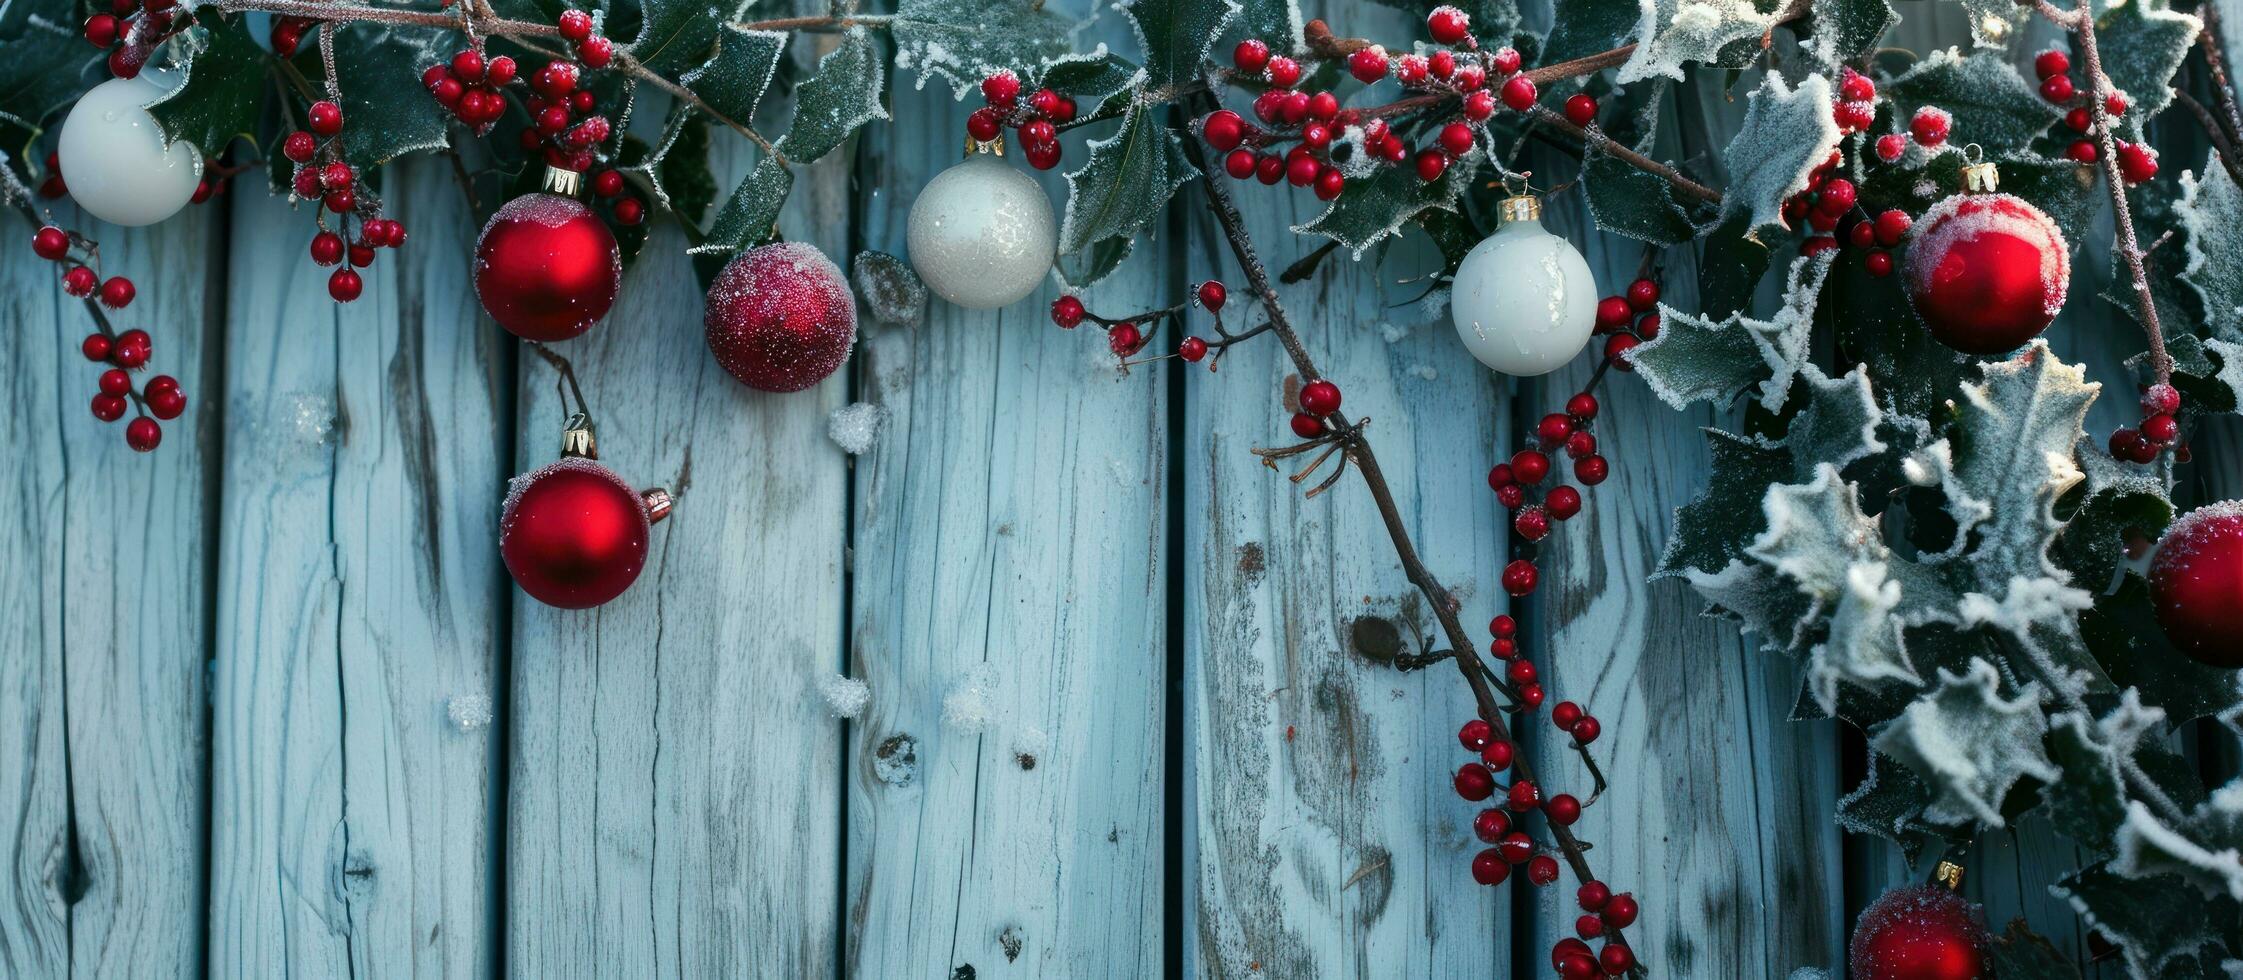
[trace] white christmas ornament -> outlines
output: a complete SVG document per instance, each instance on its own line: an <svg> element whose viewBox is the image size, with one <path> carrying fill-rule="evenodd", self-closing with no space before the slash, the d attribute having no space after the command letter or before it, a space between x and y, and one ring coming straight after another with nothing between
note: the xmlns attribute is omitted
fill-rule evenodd
<svg viewBox="0 0 2243 980"><path fill-rule="evenodd" d="M998 154L981 150L936 176L920 193L912 207L908 225L908 255L913 267L929 288L953 304L970 309L991 309L1011 304L1034 292L1054 261L1057 231L1051 206L1042 189L1027 174L1003 161Z"/></svg>
<svg viewBox="0 0 2243 980"><path fill-rule="evenodd" d="M1521 194L1502 200L1499 230L1473 248L1461 262L1455 277L1450 309L1461 340L1480 362L1499 372L1520 377L1547 374L1572 360L1586 346L1594 327L1596 298L1594 277L1583 256L1569 242L1542 229L1539 198Z"/></svg>
<svg viewBox="0 0 2243 980"><path fill-rule="evenodd" d="M166 144L161 128L145 107L176 85L174 73L151 69L132 79L116 78L95 86L81 97L64 121L57 148L61 172L72 198L90 215L120 226L143 226L163 221L188 204L201 180L203 161L195 145L183 141Z"/></svg>

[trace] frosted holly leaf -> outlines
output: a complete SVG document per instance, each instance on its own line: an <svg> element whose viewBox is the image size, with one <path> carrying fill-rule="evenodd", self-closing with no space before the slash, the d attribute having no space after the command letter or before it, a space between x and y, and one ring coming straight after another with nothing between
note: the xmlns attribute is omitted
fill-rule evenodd
<svg viewBox="0 0 2243 980"><path fill-rule="evenodd" d="M2111 870L2132 877L2168 874L2177 876L2207 896L2243 900L2243 782L2232 781L2212 793L2210 798L2175 824L2160 819L2143 801L2131 801L2117 835L2117 856L2111 863Z"/></svg>
<svg viewBox="0 0 2243 980"><path fill-rule="evenodd" d="M2243 694L2237 671L2202 665L2173 648L2156 621L2155 612L2144 578L2129 574L2122 576L2116 588L2097 598L2094 608L2080 616L2079 627L2084 640L2115 686L2141 689L2147 701L2158 706L2176 725L2200 718L2243 710Z"/></svg>
<svg viewBox="0 0 2243 980"><path fill-rule="evenodd" d="M2133 876L2113 862L2094 864L2048 887L2051 894L2068 902L2082 919L2084 927L2100 934L2124 954L2129 976L2171 978L2201 974L2190 959L2198 949L2219 944L2208 904L2172 875Z"/></svg>
<svg viewBox="0 0 2243 980"><path fill-rule="evenodd" d="M650 70L671 78L706 60L719 36L720 25L738 20L754 0L730 0L721 6L702 0L640 0L640 32L627 50L631 57Z"/></svg>
<svg viewBox="0 0 2243 980"><path fill-rule="evenodd" d="M2153 540L2172 519L2174 508L2159 482L2128 471L2135 467L2119 467L2103 453L2090 450L2082 454L2082 459L2107 461L2109 474L2101 483L2093 476L2104 464L2082 467L2089 475L2087 494L2074 510L2055 540L2056 561L2080 584L2106 584L2123 564L2126 533L2133 531Z"/></svg>
<svg viewBox="0 0 2243 980"><path fill-rule="evenodd" d="M1628 41L1643 15L1638 0L1555 0L1553 27L1544 47L1542 63L1555 63L1574 59L1614 48Z"/></svg>
<svg viewBox="0 0 2243 980"><path fill-rule="evenodd" d="M1931 790L1912 770L1876 753L1871 753L1864 780L1854 791L1841 798L1837 803L1836 822L1848 832L1869 834L1887 839L1900 847L1906 862L1913 864L1926 845L1934 840L1933 830L1922 823L1920 818L1931 799Z"/></svg>
<svg viewBox="0 0 2243 980"><path fill-rule="evenodd" d="M2046 555L2048 543L2061 526L2052 513L2055 499L2083 477L2073 460L2073 449L2084 435L2081 424L2101 385L2087 382L2081 368L2060 362L2048 349L2045 340L2036 340L2014 359L1983 364L1984 383L1963 385L1952 437L1952 472L1944 475L1947 495L1986 517L1958 527L1958 537L1977 535L1981 542L1966 556L1978 583L1998 585L2017 579L2065 578Z"/></svg>
<svg viewBox="0 0 2243 980"><path fill-rule="evenodd" d="M1036 83L1076 102L1077 119L1093 116L1110 99L1142 86L1145 75L1138 66L1109 52L1102 42L1089 53L1070 53L1045 61L1039 69Z"/></svg>
<svg viewBox="0 0 2243 980"><path fill-rule="evenodd" d="M1708 482L1693 499L1676 510L1669 538L1654 578L1719 571L1744 558L1747 546L1765 525L1762 488L1791 481L1796 467L1790 452L1781 446L1756 436L1741 436L1708 427L1705 431L1711 456L1711 471L1724 475L1722 479Z"/></svg>
<svg viewBox="0 0 2243 980"><path fill-rule="evenodd" d="M1388 237L1398 235L1405 224L1428 210L1456 211L1459 197L1477 167L1477 153L1455 161L1438 181L1420 181L1412 167L1381 167L1366 178L1348 180L1341 193L1320 215L1291 229L1298 234L1322 235L1350 248L1351 256L1359 259L1364 251Z"/></svg>
<svg viewBox="0 0 2243 980"><path fill-rule="evenodd" d="M80 81L89 62L100 56L84 43L81 33L46 17L30 16L18 21L0 14L0 30L12 29L0 42L9 56L0 60L0 120L35 134L48 117L74 101L84 89ZM58 15L75 12L75 4L57 11ZM11 153L21 147L9 146Z"/></svg>
<svg viewBox="0 0 2243 980"><path fill-rule="evenodd" d="M1305 51L1303 39L1306 20L1298 0L1242 0L1242 10L1236 25L1245 37L1260 39L1269 45L1271 51L1282 54L1299 54ZM1412 5L1404 9L1420 10L1418 6Z"/></svg>
<svg viewBox="0 0 2243 980"><path fill-rule="evenodd" d="M716 50L705 62L682 75L679 81L721 116L743 125L750 123L764 93L769 87L789 37L785 32L744 29L727 23L715 38Z"/></svg>
<svg viewBox="0 0 2243 980"><path fill-rule="evenodd" d="M688 249L690 255L727 255L755 244L770 236L792 185L793 173L775 158L766 158L737 186L718 213L704 241Z"/></svg>
<svg viewBox="0 0 2243 980"><path fill-rule="evenodd" d="M447 146L448 112L423 90L418 73L427 65L450 59L456 37L446 30L361 23L338 25L334 47L341 109L348 124L340 135L347 155L354 162L374 166L406 153Z"/></svg>
<svg viewBox="0 0 2243 980"><path fill-rule="evenodd" d="M1590 209L1599 229L1658 245L1677 245L1696 238L1698 230L1688 213L1675 199L1671 186L1663 179L1643 171L1607 153L1592 149L1585 159L1580 176L1585 187Z"/></svg>
<svg viewBox="0 0 2243 980"><path fill-rule="evenodd" d="M1161 123L1162 109L1156 105L1133 103L1118 131L1107 139L1090 141L1088 158L1082 168L1064 176L1070 192L1061 227L1059 252L1068 254L1111 238L1132 236L1156 218L1176 189L1198 175L1175 132Z"/></svg>
<svg viewBox="0 0 2243 980"><path fill-rule="evenodd" d="M1975 45L1981 48L1996 48L2004 46L2026 20L2028 9L2009 0L1958 0L1964 8Z"/></svg>
<svg viewBox="0 0 2243 980"><path fill-rule="evenodd" d="M1834 71L1838 65L1869 55L1877 48L1884 35L1900 18L1887 0L1812 0L1811 11L1816 30L1806 47L1826 69Z"/></svg>
<svg viewBox="0 0 2243 980"><path fill-rule="evenodd" d="M847 30L840 45L821 59L813 76L797 87L795 112L789 131L776 146L779 152L796 162L813 162L840 146L858 127L871 120L890 118L881 103L883 68L875 53L873 42L863 27Z"/></svg>
<svg viewBox="0 0 2243 980"><path fill-rule="evenodd" d="M1826 714L1836 714L1840 683L1851 683L1873 689L1895 681L1921 687L1922 681L1909 660L1904 639L1904 624L1894 614L1902 598L1901 584L1888 578L1889 565L1864 562L1847 565L1845 582L1831 609L1828 640L1811 649L1807 677L1809 691Z"/></svg>
<svg viewBox="0 0 2243 980"><path fill-rule="evenodd" d="M2037 683L2025 683L2014 698L2001 697L2001 676L1992 663L1974 657L1962 674L1939 669L1934 690L1912 703L1874 738L1875 749L1909 766L1923 781L1932 795L1924 810L1925 819L1942 824L1966 824L1974 821L1990 829L2006 826L2000 809L2004 796L2025 776L2046 783L2061 775L2041 746L2048 724L2039 703L2043 691Z"/></svg>
<svg viewBox="0 0 2243 980"><path fill-rule="evenodd" d="M1680 574L1710 604L1707 615L1726 615L1738 621L1742 630L1759 636L1762 649L1773 654L1797 650L1805 641L1810 627L1816 624L1814 601L1763 565L1732 559L1724 568L1711 573L1685 567Z"/></svg>
<svg viewBox="0 0 2243 980"><path fill-rule="evenodd" d="M1794 89L1779 74L1770 73L1749 97L1746 113L1738 132L1724 151L1724 160L1731 179L1724 196L1724 216L1740 213L1747 215L1755 232L1771 227L1789 229L1781 211L1785 200L1805 190L1810 175L1838 146L1841 136L1831 112L1832 92L1828 80L1818 75L1809 75Z"/></svg>
<svg viewBox="0 0 2243 980"><path fill-rule="evenodd" d="M2230 341L2243 340L2243 195L2215 154L2209 154L2201 175L2185 171L2180 178L2182 193L2173 210L2185 235L2187 261L2180 276L2202 299L2209 335Z"/></svg>
<svg viewBox="0 0 2243 980"><path fill-rule="evenodd" d="M1763 11L1749 0L1639 0L1639 18L1633 36L1637 42L1635 49L1619 70L1617 80L1624 84L1659 76L1683 81L1685 62L1738 67L1742 65L1723 63L1722 52L1735 42L1760 39L1775 24L1776 14ZM1826 104L1822 116L1830 116Z"/></svg>
<svg viewBox="0 0 2243 980"><path fill-rule="evenodd" d="M2063 771L2063 777L2048 784L2040 791L2052 825L2073 840L2098 852L2108 852L2124 816L2126 795L2125 770L2145 738L2154 734L2165 719L2164 712L2153 706L2143 706L2138 690L2126 689L2114 707L2098 721L2082 711L2068 711L2052 716L2047 743L2052 761Z"/></svg>
<svg viewBox="0 0 2243 980"><path fill-rule="evenodd" d="M1132 252L1135 239L1124 237L1103 239L1076 253L1058 256L1054 264L1054 272L1064 288L1071 290L1079 290L1094 284L1116 270ZM1110 364L1113 358L1104 358Z"/></svg>
<svg viewBox="0 0 2243 980"><path fill-rule="evenodd" d="M1070 21L1035 0L903 0L890 24L896 44L895 66L917 73L916 88L922 89L929 78L938 77L950 82L956 98L963 100L977 91L981 80L1004 69L1025 77L1046 60L1067 53Z"/></svg>
<svg viewBox="0 0 2243 980"><path fill-rule="evenodd" d="M875 320L884 324L914 328L922 322L928 296L927 288L913 269L901 259L886 252L867 250L858 253L852 261L851 279Z"/></svg>
<svg viewBox="0 0 2243 980"><path fill-rule="evenodd" d="M1952 132L1991 151L2022 149L2063 115L2063 109L2044 100L2000 51L1978 51L1966 56L1951 48L1932 52L1910 70L1885 84L1881 92L1893 100L1896 119L1908 119L1919 107L1936 106L1952 115ZM1988 0L2016 10L2009 0ZM1943 184L1941 192L1954 189Z"/></svg>
<svg viewBox="0 0 2243 980"><path fill-rule="evenodd" d="M1143 53L1148 85L1157 90L1171 90L1196 80L1211 48L1222 35L1227 23L1242 11L1238 0L1125 0L1116 6L1129 20Z"/></svg>
<svg viewBox="0 0 2243 980"><path fill-rule="evenodd" d="M1738 313L1716 322L1661 304L1662 330L1657 338L1630 351L1626 356L1660 400L1678 409L1702 399L1721 406L1756 384L1760 387L1759 403L1772 411L1780 408L1788 395L1793 378L1807 363L1807 348L1819 292L1833 262L1833 253L1796 258L1789 270L1784 304L1769 320L1757 320Z"/></svg>
<svg viewBox="0 0 2243 980"><path fill-rule="evenodd" d="M1806 383L1804 408L1789 426L1782 443L1801 467L1824 463L1841 471L1852 463L1887 449L1877 435L1884 416L1876 404L1867 373L1860 365L1838 379L1829 378L1810 363L1799 374ZM1811 474L1802 472L1796 478L1807 479Z"/></svg>
<svg viewBox="0 0 2243 980"><path fill-rule="evenodd" d="M708 123L706 117L682 103L675 105L657 142L649 146L627 138L619 169L643 177L660 207L675 211L689 223L697 226L713 202L718 187L708 165Z"/></svg>
<svg viewBox="0 0 2243 980"><path fill-rule="evenodd" d="M182 82L147 107L169 140L188 142L199 149L205 160L215 160L236 136L252 137L259 118L259 90L265 83L263 68L264 52L248 33L243 19L228 22L214 19L188 30L202 42L187 61Z"/></svg>
<svg viewBox="0 0 2243 980"><path fill-rule="evenodd" d="M2112 7L2098 16L2096 32L2101 63L2114 86L2127 94L2141 120L2159 113L2173 100L2171 81L2188 54L2202 26L2196 17L2172 11L2165 0L2135 0Z"/></svg>

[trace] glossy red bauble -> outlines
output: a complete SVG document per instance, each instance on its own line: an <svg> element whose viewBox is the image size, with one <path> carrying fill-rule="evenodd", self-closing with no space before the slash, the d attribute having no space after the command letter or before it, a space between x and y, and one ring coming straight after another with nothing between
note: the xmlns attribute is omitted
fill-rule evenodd
<svg viewBox="0 0 2243 980"><path fill-rule="evenodd" d="M1970 980L1991 976L1988 959L1989 939L1979 907L1949 890L1931 885L1913 885L1890 890L1861 913L1849 949L1850 975L1858 980Z"/></svg>
<svg viewBox="0 0 2243 980"><path fill-rule="evenodd" d="M2198 508L2173 523L2159 543L2151 563L2149 581L2157 618L2169 641L2186 656L2208 665L2227 668L2243 667L2243 622L2234 611L2243 604L2243 506L2231 502Z"/></svg>
<svg viewBox="0 0 2243 980"><path fill-rule="evenodd" d="M515 198L499 210L485 226L477 243L473 282L483 306L506 331L525 339L552 342L580 336L609 311L621 285L621 255L614 235L590 208L572 198L541 192Z"/></svg>
<svg viewBox="0 0 2243 980"><path fill-rule="evenodd" d="M1914 309L1937 341L1966 354L1990 355L2011 352L2039 335L2052 321L2065 300L2070 273L2067 244L2058 226L2034 206L2009 194L1978 194L1953 196L1935 205L1914 223L1904 271L1904 283Z"/></svg>
<svg viewBox="0 0 2243 980"><path fill-rule="evenodd" d="M506 568L525 593L545 604L573 610L601 605L617 597L635 581L644 566L648 551L650 517L640 494L609 469L588 458L569 457L513 480L500 520L500 546Z"/></svg>
<svg viewBox="0 0 2243 980"><path fill-rule="evenodd" d="M755 248L738 256L721 272L709 292L704 326L707 342L716 359L733 377L753 388L773 392L792 392L810 387L832 374L848 357L856 336L856 301L837 267L816 247L800 242L782 242Z"/></svg>

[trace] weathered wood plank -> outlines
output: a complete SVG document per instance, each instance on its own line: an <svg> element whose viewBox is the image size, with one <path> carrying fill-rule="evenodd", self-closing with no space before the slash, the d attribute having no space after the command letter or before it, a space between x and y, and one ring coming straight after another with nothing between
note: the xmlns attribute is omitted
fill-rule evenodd
<svg viewBox="0 0 2243 980"><path fill-rule="evenodd" d="M460 731L446 719L449 698L491 694L502 609L494 541L507 355L476 323L466 272L474 228L443 164L421 160L391 174L390 206L414 237L367 271L367 291L356 303L337 307L325 293L326 273L303 258L312 218L260 193L238 195L231 266L212 804L211 971L224 975L473 976L488 973L495 947L486 922L494 728Z"/></svg>
<svg viewBox="0 0 2243 980"><path fill-rule="evenodd" d="M1291 395L1300 380L1274 339L1254 339L1224 357L1217 373L1187 367L1182 467L1187 784L1185 959L1192 973L1210 976L1459 976L1504 974L1514 955L1510 889L1474 886L1468 862L1483 846L1469 830L1478 807L1454 796L1450 774L1470 757L1455 742L1456 727L1473 713L1468 691L1451 665L1403 675L1369 656L1392 656L1378 636L1397 631L1403 651L1445 647L1438 624L1404 575L1370 496L1353 472L1316 500L1302 494L1328 471L1298 485L1263 467L1249 449L1290 444ZM1511 426L1507 387L1463 350L1441 305L1415 303L1428 284L1401 281L1439 269L1439 259L1420 237L1385 255L1333 253L1310 282L1280 290L1287 311L1321 370L1343 389L1345 415L1372 418L1371 439L1423 561L1461 598L1465 623L1485 623L1505 602L1497 583L1507 531L1484 481L1490 453ZM1323 242L1289 230L1324 209L1304 191L1232 181L1263 259L1275 272ZM1232 327L1260 322L1197 186L1187 196L1188 281L1216 276L1233 284ZM1365 2L1327 11L1349 34L1409 37L1411 17ZM1289 474L1306 460L1279 464Z"/></svg>
<svg viewBox="0 0 2243 980"><path fill-rule="evenodd" d="M95 328L82 303L61 293L58 266L13 249L0 275L0 396L8 411L10 519L0 531L0 603L13 611L0 631L0 661L10 665L9 691L0 701L0 810L10 814L12 900L0 907L0 974L28 977L85 974L147 977L195 975L202 964L205 814L203 788L208 757L203 670L209 636L207 478L216 459L215 270L223 267L222 216L198 207L155 227L129 230L94 222L59 201L56 216L102 242L105 273L133 278L139 296L113 319L119 329L146 328L155 338L156 356L137 384L160 372L180 378L190 397L190 413L169 424L158 453L139 455L123 445L122 423L100 423L86 409L100 368L83 360L78 343ZM31 228L11 220L7 234L29 236Z"/></svg>
<svg viewBox="0 0 2243 980"><path fill-rule="evenodd" d="M825 436L825 414L842 402L845 378L788 396L755 393L730 378L709 355L702 335L703 299L676 226L656 228L607 321L555 350L572 359L597 418L603 462L637 486L667 486L678 499L672 517L654 529L649 565L631 591L598 610L549 609L513 589L513 735L508 806L508 971L517 976L810 976L832 972L840 817L837 724L824 717L809 683L839 667L846 481L842 455ZM845 153L801 173L781 228L839 256L846 224ZM545 363L521 357L514 472L533 470L557 458L563 411ZM739 178L750 162L743 152L718 173L721 186Z"/></svg>
<svg viewBox="0 0 2243 980"><path fill-rule="evenodd" d="M1049 322L1050 286L1001 311L965 311L936 299L919 329L870 326L857 372L860 397L891 412L885 435L857 462L850 672L871 685L872 708L849 727L847 972L855 977L947 976L970 965L977 977L1154 976L1162 970L1163 832L1167 551L1167 443L1170 412L1159 367L1121 376L1095 329L1061 331ZM918 188L955 161L966 111L939 81L914 92L910 74L897 74L896 120L863 149L863 246L905 256L906 218ZM1127 266L1088 296L1094 308L1121 311L1165 303L1179 292L1168 247L1143 240ZM977 679L986 681L987 725L945 722L946 699ZM1041 181L1057 208L1067 192L1054 172ZM904 751L916 755L915 777L901 778L894 765ZM1064 169L1080 165L1082 140L1070 137Z"/></svg>

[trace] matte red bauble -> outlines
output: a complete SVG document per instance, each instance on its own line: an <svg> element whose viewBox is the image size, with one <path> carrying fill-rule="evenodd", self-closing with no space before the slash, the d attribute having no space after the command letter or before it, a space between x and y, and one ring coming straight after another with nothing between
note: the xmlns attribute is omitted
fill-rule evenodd
<svg viewBox="0 0 2243 980"><path fill-rule="evenodd" d="M2013 195L1985 192L1954 195L1934 206L1914 223L1903 278L1912 306L1937 340L1962 353L1982 355L2003 354L2027 343L2048 327L2061 307L2068 291L2069 265L2067 244L2058 226L2036 207ZM1993 185L1990 163L1966 168L1966 178L1989 191ZM1967 172L1981 168L1988 173L1981 176Z"/></svg>
<svg viewBox="0 0 2243 980"><path fill-rule="evenodd" d="M2207 665L2226 668L2243 667L2243 594L2243 503L2229 502L2198 508L2176 521L2162 537L2151 563L2149 581L2157 618L2171 644L2190 658Z"/></svg>
<svg viewBox="0 0 2243 980"><path fill-rule="evenodd" d="M641 496L612 471L590 458L570 456L513 480L500 519L500 538L503 561L517 584L532 597L554 607L577 609L601 605L617 597L636 580L646 561L651 522L667 514L668 495L660 489Z"/></svg>
<svg viewBox="0 0 2243 980"><path fill-rule="evenodd" d="M504 329L524 339L550 342L571 339L585 332L611 309L621 282L621 251L612 233L593 211L573 198L542 192L518 196L500 209L485 226L477 243L474 283L483 306Z"/></svg>
<svg viewBox="0 0 2243 980"><path fill-rule="evenodd" d="M708 292L705 326L707 343L719 363L735 378L753 388L774 392L791 392L809 388L833 373L847 359L856 335L856 302L838 268L816 247L800 242L781 242L748 250L726 266Z"/></svg>
<svg viewBox="0 0 2243 980"><path fill-rule="evenodd" d="M1989 939L1980 907L1951 891L1934 885L1913 885L1890 890L1864 910L1855 927L1849 950L1850 977L1856 980L1975 980L1992 976L1987 962Z"/></svg>

